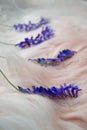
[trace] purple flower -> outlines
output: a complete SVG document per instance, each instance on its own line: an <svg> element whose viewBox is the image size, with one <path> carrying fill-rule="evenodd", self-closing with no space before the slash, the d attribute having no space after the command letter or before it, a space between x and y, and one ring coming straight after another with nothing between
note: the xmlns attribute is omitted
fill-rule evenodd
<svg viewBox="0 0 87 130"><path fill-rule="evenodd" d="M21 42L15 45L18 46L21 48L25 48L27 46L27 42L23 42L25 41Z"/></svg>
<svg viewBox="0 0 87 130"><path fill-rule="evenodd" d="M66 49L61 51L60 51L57 57L62 61L63 61L68 58L69 58L75 54L75 51L69 50L70 49Z"/></svg>
<svg viewBox="0 0 87 130"><path fill-rule="evenodd" d="M18 27L19 26L15 25L13 26L16 31L18 28Z"/></svg>
<svg viewBox="0 0 87 130"><path fill-rule="evenodd" d="M13 25L14 29L20 32L21 31L25 31L26 32L34 30L42 26L43 25L50 23L49 22L49 20L43 17L42 17L40 21L37 23L33 23L30 21L29 20L28 24L22 24L18 23L17 25Z"/></svg>
<svg viewBox="0 0 87 130"><path fill-rule="evenodd" d="M49 19L47 19L43 17L42 17L40 21L40 24L43 25L48 24L49 23Z"/></svg>
<svg viewBox="0 0 87 130"><path fill-rule="evenodd" d="M19 43L15 45L18 46L22 48L24 48L36 45L43 43L44 41L50 39L53 35L52 36L53 32L49 27L44 27L46 28L42 30L41 34L36 34L38 35L34 38L32 35L31 38L25 38L24 41L23 41ZM43 34L43 32L44 32L44 33Z"/></svg>
<svg viewBox="0 0 87 130"><path fill-rule="evenodd" d="M18 88L20 92L24 92L27 93L32 94L32 93L46 96L51 97L49 96L54 97L63 98L68 96L73 97L78 97L78 92L82 90L83 89L79 89L79 87L73 84L68 84L70 85L65 84L64 85L60 85L60 87L59 88L54 86L53 86L50 88L45 88L42 86L38 87L34 86L32 86L32 89L27 88L23 88L19 86L18 87Z"/></svg>

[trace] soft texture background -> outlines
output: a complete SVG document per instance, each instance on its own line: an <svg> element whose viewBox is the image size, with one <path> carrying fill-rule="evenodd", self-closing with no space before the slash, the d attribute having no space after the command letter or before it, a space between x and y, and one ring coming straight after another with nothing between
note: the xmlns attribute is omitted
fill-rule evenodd
<svg viewBox="0 0 87 130"><path fill-rule="evenodd" d="M12 83L13 83L17 86L18 85L26 87L30 87L34 85L40 86L41 85L48 87L54 85L58 86L64 83L74 83L78 85L83 90L76 99L72 98L53 100L46 98L48 97L43 97L36 95L32 95L22 94L13 89L6 81L0 73L0 130L87 130L87 88L87 54L86 56L87 50L87 6L86 1L74 0L46 0L42 1L38 0L24 0L26 1L18 0L0 0L0 41L6 42L12 45L5 45L0 43L0 56L4 56L0 58L0 67ZM41 29L27 33L16 33L13 29L3 25L8 25L12 26L15 23L21 22L19 23L27 22L29 20L36 22L39 20L40 16L45 16L51 18L51 22L50 24L55 31L55 37L47 41L42 44L28 49L20 50L19 48L15 48L13 45L21 41L27 36L36 35ZM28 58L47 57L56 57L59 51L66 48L78 51L72 58L64 62L60 66L54 67L42 67L37 64L28 62L27 60Z"/></svg>

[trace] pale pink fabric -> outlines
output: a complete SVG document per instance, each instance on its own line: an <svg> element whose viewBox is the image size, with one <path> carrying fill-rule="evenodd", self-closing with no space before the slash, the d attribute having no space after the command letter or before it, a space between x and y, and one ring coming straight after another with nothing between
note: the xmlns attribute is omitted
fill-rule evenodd
<svg viewBox="0 0 87 130"><path fill-rule="evenodd" d="M52 19L51 24L52 28L54 28L55 32L55 37L45 42L40 45L30 48L22 50L13 46L0 44L0 56L2 56L5 58L0 58L0 68L5 74L8 78L15 86L19 85L25 87L31 87L32 85L50 87L53 85L58 86L64 83L73 83L78 85L83 90L79 94L78 98L68 98L64 99L52 100L48 98L37 95L33 95L23 94L18 92L6 81L4 77L0 74L0 130L87 130L87 25L87 21L86 17L66 16L61 16L56 19ZM54 67L43 67L38 64L32 63L27 61L28 58L49 57L57 57L58 52L63 49L72 49L78 52L71 58L62 63L58 66ZM40 32L41 28L37 30L30 33L18 33L13 30L8 30L6 27L0 26L0 34L1 36L0 40L6 42L13 44L22 41L24 37L35 35ZM22 18L21 21L28 20L28 15ZM38 17L35 19L35 15L32 16L36 21L40 18ZM5 23L5 24L9 24L9 21ZM15 21L17 20L12 20Z"/></svg>

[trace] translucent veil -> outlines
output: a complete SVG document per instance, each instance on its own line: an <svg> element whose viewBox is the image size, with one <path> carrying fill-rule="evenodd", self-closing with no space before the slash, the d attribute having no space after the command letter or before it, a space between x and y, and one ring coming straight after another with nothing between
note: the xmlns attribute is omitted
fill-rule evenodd
<svg viewBox="0 0 87 130"><path fill-rule="evenodd" d="M53 100L43 96L31 94L31 95L21 93L15 90L5 79L0 72L0 130L60 130L82 130L87 129L87 86L87 7L81 4L80 0L37 0L0 0L0 40L11 45L1 44L0 42L0 67L9 80L16 86L20 85L26 88L27 87L31 88L32 85L50 87L54 85L57 86L64 83L73 83L80 86L83 90L80 94L78 98L70 98ZM26 37L30 37L32 35L36 36L41 30L41 28L37 30L26 33L19 33L5 25L13 26L13 24L18 23L23 23L21 22L27 23L29 20L37 22L41 16L45 16L51 19L50 25L54 30L55 36L51 39L41 44L34 47L29 48L22 50L14 46L14 44L18 43ZM50 67L43 67L38 64L32 63L33 62L28 62L28 58L32 58L45 57L45 58L52 57L52 58L56 57L59 51L68 48L78 52L71 58L62 63L58 66L54 67L48 66Z"/></svg>
<svg viewBox="0 0 87 130"><path fill-rule="evenodd" d="M87 2L86 4L85 0L76 0L78 1L72 0L74 1L70 0L66 0L68 1L60 0L62 1L58 0L10 0L12 1L8 0L0 0L0 17L1 15L4 19L10 17L14 17L16 14L16 18L18 14L23 15L25 14L25 12L29 11L29 15L33 10L34 13L34 11L36 12L38 10L46 9L50 8L52 10L60 8L62 9L60 10L64 9L65 6L67 8L68 6L68 10L67 11L71 9L72 10L71 6L73 6L75 9L78 5L79 8L80 4L81 3L85 5L87 5ZM56 10L54 13L54 17L56 14ZM64 11L66 12L65 9ZM61 13L60 11L59 13ZM70 13L69 11L68 13Z"/></svg>
<svg viewBox="0 0 87 130"><path fill-rule="evenodd" d="M0 15L5 17L5 16L10 14L11 17L16 13L17 16L17 12L23 13L24 11L28 9L28 10L32 10L33 9L34 10L40 8L45 8L50 6L54 6L52 5L56 2L53 0L46 0L42 1L42 0L41 1L37 0L22 0L24 1L20 0L10 0L12 1L8 0L0 0Z"/></svg>

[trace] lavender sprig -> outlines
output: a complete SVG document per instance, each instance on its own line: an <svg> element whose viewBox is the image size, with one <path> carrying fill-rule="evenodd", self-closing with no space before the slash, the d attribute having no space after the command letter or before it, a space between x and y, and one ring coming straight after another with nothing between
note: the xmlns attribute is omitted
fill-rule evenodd
<svg viewBox="0 0 87 130"><path fill-rule="evenodd" d="M23 32L23 31L28 32L36 29L42 26L43 25L45 25L49 23L49 19L42 17L41 17L40 21L37 23L33 23L30 21L29 20L28 24L20 24L20 23L16 25L16 24L13 26L16 31Z"/></svg>
<svg viewBox="0 0 87 130"><path fill-rule="evenodd" d="M46 65L44 66L52 65L50 66L60 65L58 64L65 60L71 57L75 54L75 51L67 49L65 49L60 52L59 53L57 57L58 58L41 58L33 59L29 59L27 60L31 61L41 64L42 66Z"/></svg>
<svg viewBox="0 0 87 130"><path fill-rule="evenodd" d="M62 61L63 61L68 58L72 57L76 52L76 51L71 50L67 49L63 49L65 50L60 51L57 57Z"/></svg>
<svg viewBox="0 0 87 130"><path fill-rule="evenodd" d="M38 58L36 59L28 59L29 61L38 63L42 65L43 67L45 65L46 66L50 65L48 66L54 66L59 64L60 62L61 61L57 58Z"/></svg>
<svg viewBox="0 0 87 130"><path fill-rule="evenodd" d="M65 85L60 85L60 87L59 88L54 86L50 87L51 88L46 88L42 86L38 87L34 86L32 86L32 89L28 88L25 88L18 86L19 91L26 93L33 94L37 94L50 97L51 96L52 97L56 97L61 98L69 96L72 97L78 97L79 90L80 91L83 89L78 89L80 88L76 85L72 84L66 85L68 84L63 84Z"/></svg>
<svg viewBox="0 0 87 130"><path fill-rule="evenodd" d="M16 87L6 76L0 68L0 72L7 81L12 87L18 91L25 93L32 94L37 94L45 96L52 97L63 98L68 96L73 97L78 97L79 90L80 91L82 91L82 89L80 89L77 85L71 84L66 85L68 84L66 84L62 85L61 84L59 88L54 86L50 87L51 88L46 88L42 86L38 87L36 86L32 86L32 89L28 88L24 88L20 86Z"/></svg>
<svg viewBox="0 0 87 130"><path fill-rule="evenodd" d="M19 43L15 45L21 47L19 48L24 48L29 47L40 44L54 36L54 32L53 31L50 27L46 26L44 29L43 27L41 33L36 36L35 39L32 35L31 38L25 38L24 41L21 42Z"/></svg>

